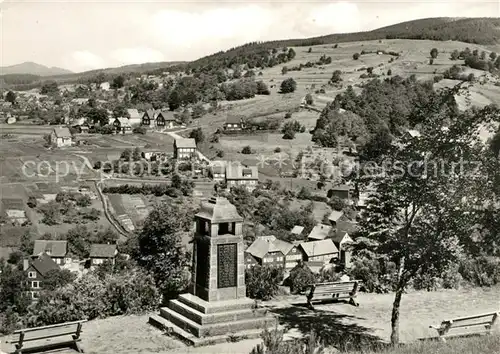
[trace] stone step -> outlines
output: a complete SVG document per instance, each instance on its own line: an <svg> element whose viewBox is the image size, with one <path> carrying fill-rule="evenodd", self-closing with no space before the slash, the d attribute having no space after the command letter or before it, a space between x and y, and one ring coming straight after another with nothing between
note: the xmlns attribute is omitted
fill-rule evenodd
<svg viewBox="0 0 500 354"><path fill-rule="evenodd" d="M203 313L193 308L188 305L177 300L170 300L168 307L176 312L181 314L186 317L195 322L202 325L225 322L232 321L237 321L245 319L264 317L268 311L262 308L254 309L248 309L232 311L227 311L210 314Z"/></svg>
<svg viewBox="0 0 500 354"><path fill-rule="evenodd" d="M204 300L192 294L187 293L179 295L178 300L183 303L194 309L205 314L216 313L220 312L241 310L254 308L255 304L255 301L246 297L233 300L210 302Z"/></svg>
<svg viewBox="0 0 500 354"><path fill-rule="evenodd" d="M175 337L187 344L196 347L212 345L229 342L234 342L242 340L260 338L262 331L261 329L248 330L234 333L202 338L198 338L182 329L168 320L158 315L154 315L149 318L149 323L160 330L165 331L170 335Z"/></svg>
<svg viewBox="0 0 500 354"><path fill-rule="evenodd" d="M187 332L193 334L197 337L209 337L252 329L258 329L262 330L267 326L268 328L276 326L276 319L272 316L267 316L263 317L246 319L221 323L216 323L205 325L201 325L180 314L169 308L160 308L160 315Z"/></svg>

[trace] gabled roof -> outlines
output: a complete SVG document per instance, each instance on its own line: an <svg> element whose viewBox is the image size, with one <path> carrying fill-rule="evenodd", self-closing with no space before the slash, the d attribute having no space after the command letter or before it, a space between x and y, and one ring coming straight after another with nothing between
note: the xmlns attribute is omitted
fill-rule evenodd
<svg viewBox="0 0 500 354"><path fill-rule="evenodd" d="M317 256L330 254L334 254L339 252L332 239L325 239L327 240L312 241L308 242L304 242L299 245L303 250L309 257L313 256Z"/></svg>
<svg viewBox="0 0 500 354"><path fill-rule="evenodd" d="M129 112L130 118L131 119L140 119L141 117L141 116L138 110L136 109L127 109L128 114Z"/></svg>
<svg viewBox="0 0 500 354"><path fill-rule="evenodd" d="M116 244L93 244L91 245L90 256L92 258L114 258L116 254L117 248Z"/></svg>
<svg viewBox="0 0 500 354"><path fill-rule="evenodd" d="M269 242L265 241L265 240L257 238L246 250L245 252L246 252L257 258L262 259L269 251Z"/></svg>
<svg viewBox="0 0 500 354"><path fill-rule="evenodd" d="M272 244L274 247L276 249L282 252L285 256L291 251L294 246L294 245L288 242L278 239L276 239L276 240L272 242Z"/></svg>
<svg viewBox="0 0 500 354"><path fill-rule="evenodd" d="M36 240L34 244L33 256L37 256L43 253L46 253L53 257L65 257L67 253L67 241L59 240Z"/></svg>
<svg viewBox="0 0 500 354"><path fill-rule="evenodd" d="M120 117L115 119L115 123L117 121L119 122L121 127L129 127L131 126L128 118L122 117Z"/></svg>
<svg viewBox="0 0 500 354"><path fill-rule="evenodd" d="M156 114L155 110L148 110L143 114L143 118L145 117L151 120L154 120L156 116Z"/></svg>
<svg viewBox="0 0 500 354"><path fill-rule="evenodd" d="M53 129L53 130L57 138L71 138L72 136L68 128L66 127L57 127Z"/></svg>
<svg viewBox="0 0 500 354"><path fill-rule="evenodd" d="M303 232L304 228L303 226L295 225L291 231L292 234L299 235Z"/></svg>
<svg viewBox="0 0 500 354"><path fill-rule="evenodd" d="M31 266L38 272L43 276L45 276L49 271L57 269L61 269L60 268L51 258L51 257L44 253L39 256L39 257L32 261L31 262Z"/></svg>
<svg viewBox="0 0 500 354"><path fill-rule="evenodd" d="M199 212L194 216L204 219L209 220L213 223L234 222L242 222L243 219L238 213L235 206L229 202L226 198L213 196L207 201L203 201L201 204L201 208Z"/></svg>
<svg viewBox="0 0 500 354"><path fill-rule="evenodd" d="M175 139L175 144L177 148L196 148L196 144L195 139L191 138L183 138L179 139Z"/></svg>
<svg viewBox="0 0 500 354"><path fill-rule="evenodd" d="M332 226L328 225L320 224L321 225L316 225L312 230L308 236L308 238L316 240L323 240L327 238L329 234L332 229Z"/></svg>
<svg viewBox="0 0 500 354"><path fill-rule="evenodd" d="M344 215L342 211L333 210L330 215L328 219L331 221L336 222Z"/></svg>
<svg viewBox="0 0 500 354"><path fill-rule="evenodd" d="M277 239L273 236L269 237L259 237L247 248L246 252L257 258L262 259L266 254L276 252L280 252L284 255L287 255L294 246L294 245L283 240Z"/></svg>
<svg viewBox="0 0 500 354"><path fill-rule="evenodd" d="M226 124L241 124L242 122L242 118L237 116L231 115L226 118Z"/></svg>
<svg viewBox="0 0 500 354"><path fill-rule="evenodd" d="M161 117L166 121L176 121L175 117L174 116L174 112L167 110L163 110L159 112L156 118L157 120L160 116Z"/></svg>
<svg viewBox="0 0 500 354"><path fill-rule="evenodd" d="M354 241L352 239L347 232L343 231L338 231L333 235L332 239L334 242L338 244L342 242L342 241L346 242L350 242Z"/></svg>

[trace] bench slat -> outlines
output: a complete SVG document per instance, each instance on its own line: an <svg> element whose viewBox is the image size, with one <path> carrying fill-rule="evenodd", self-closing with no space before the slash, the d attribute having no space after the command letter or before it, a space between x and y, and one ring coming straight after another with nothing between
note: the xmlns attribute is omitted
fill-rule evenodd
<svg viewBox="0 0 500 354"><path fill-rule="evenodd" d="M29 332L42 330L47 329L57 328L66 326L77 325L86 322L86 320L81 320L79 321L69 322L52 325L44 326L40 327L28 328L20 330L15 331L13 334L27 333Z"/></svg>
<svg viewBox="0 0 500 354"><path fill-rule="evenodd" d="M491 321L485 321L487 322L474 323L458 325L456 326L452 325L449 329L465 328L479 326L489 326L491 325Z"/></svg>
<svg viewBox="0 0 500 354"><path fill-rule="evenodd" d="M26 342L40 340L58 337L72 335L76 334L76 330L72 331L70 331L66 332L53 334L36 337L28 338L24 337L23 342ZM9 343L15 344L19 342L19 340L15 341L9 341Z"/></svg>
<svg viewBox="0 0 500 354"><path fill-rule="evenodd" d="M493 313L486 313L472 316L466 317L462 317L454 319L444 320L443 323L456 322L468 320L478 319L479 318L493 316L497 313L495 312L491 312Z"/></svg>

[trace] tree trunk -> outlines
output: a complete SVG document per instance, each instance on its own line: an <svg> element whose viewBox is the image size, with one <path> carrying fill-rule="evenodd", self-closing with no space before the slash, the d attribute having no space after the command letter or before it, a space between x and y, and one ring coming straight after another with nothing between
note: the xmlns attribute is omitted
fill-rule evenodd
<svg viewBox="0 0 500 354"><path fill-rule="evenodd" d="M404 290L404 286L402 286L398 285L398 289L396 291L395 298L393 304L392 314L391 319L391 343L394 344L398 344L399 342L399 324L400 310L400 306L402 295Z"/></svg>

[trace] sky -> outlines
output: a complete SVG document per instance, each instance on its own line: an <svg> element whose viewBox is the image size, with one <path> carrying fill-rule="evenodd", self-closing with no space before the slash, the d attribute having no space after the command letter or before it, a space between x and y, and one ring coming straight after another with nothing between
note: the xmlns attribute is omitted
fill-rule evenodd
<svg viewBox="0 0 500 354"><path fill-rule="evenodd" d="M410 1L406 0L392 1L328 1L324 0L308 1L222 1L116 0L0 0L0 67L30 61L49 66L57 66L77 72L108 67L149 62L191 60L252 41L310 37L329 34L371 30L384 26L420 18L437 17L500 17L500 0L458 0L438 1L428 0Z"/></svg>

